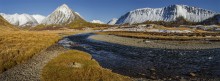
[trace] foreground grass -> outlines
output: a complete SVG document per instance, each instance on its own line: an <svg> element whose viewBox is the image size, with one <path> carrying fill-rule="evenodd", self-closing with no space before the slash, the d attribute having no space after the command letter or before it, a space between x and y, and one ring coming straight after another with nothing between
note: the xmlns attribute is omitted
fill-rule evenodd
<svg viewBox="0 0 220 81"><path fill-rule="evenodd" d="M74 50L73 50L65 53L52 60L43 68L42 77L41 77L43 81L128 81L132 80L128 77L113 73L109 70L102 68L94 59L93 61L91 55L88 54L80 51Z"/></svg>
<svg viewBox="0 0 220 81"><path fill-rule="evenodd" d="M11 68L16 65L24 62L29 59L33 56L37 54L41 51L56 43L58 40L62 38L62 36L68 35L71 34L76 33L78 32L74 32L56 31L37 31L39 32L33 31L1 31L0 34L0 72L1 73Z"/></svg>

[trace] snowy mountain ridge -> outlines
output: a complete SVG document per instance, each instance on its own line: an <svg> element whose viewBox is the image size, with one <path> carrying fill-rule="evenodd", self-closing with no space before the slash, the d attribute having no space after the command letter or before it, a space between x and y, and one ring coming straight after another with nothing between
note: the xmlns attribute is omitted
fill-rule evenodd
<svg viewBox="0 0 220 81"><path fill-rule="evenodd" d="M77 19L82 19L81 15L79 13L75 12L69 8L66 4L63 4L54 11L49 15L47 17L37 14L32 15L26 14L8 14L0 13L1 16L11 24L17 26L24 27L29 26L33 27L38 25L41 24L49 25L54 24L68 24L72 22Z"/></svg>
<svg viewBox="0 0 220 81"><path fill-rule="evenodd" d="M193 22L200 22L210 18L220 13L213 12L213 11L195 7L193 7L185 5L171 5L166 7L160 8L142 8L131 11L122 16L118 19L114 18L107 23L107 24L112 25L117 24L121 24L130 23L128 24L141 23L147 21L167 21L167 22L171 21L175 21L178 17L182 17L187 20ZM64 4L55 9L51 14L46 17L37 14L33 15L25 14L8 14L0 13L1 16L11 24L18 26L24 27L27 26L33 26L31 27L41 24L48 25L52 25L56 24L61 25L69 24L74 21L79 20L79 19L84 20L84 19L79 13L75 12L71 9L65 4ZM220 22L220 18L218 18L219 23ZM98 20L92 22L98 23L96 22ZM101 23L101 22L97 22L99 23Z"/></svg>
<svg viewBox="0 0 220 81"><path fill-rule="evenodd" d="M16 14L18 13L14 14L8 14L0 13L1 16L11 24L17 26L22 26L20 27L29 26L35 26L39 24L39 23L43 20L41 19L45 17L41 15L36 15L22 14Z"/></svg>
<svg viewBox="0 0 220 81"><path fill-rule="evenodd" d="M193 22L199 22L209 18L212 17L218 13L212 11L200 8L188 6L186 5L171 5L166 7L160 8L142 8L131 11L120 17L116 24L121 24L130 23L128 24L141 23L147 21L175 21L176 19L177 18L181 16L185 18L187 20Z"/></svg>

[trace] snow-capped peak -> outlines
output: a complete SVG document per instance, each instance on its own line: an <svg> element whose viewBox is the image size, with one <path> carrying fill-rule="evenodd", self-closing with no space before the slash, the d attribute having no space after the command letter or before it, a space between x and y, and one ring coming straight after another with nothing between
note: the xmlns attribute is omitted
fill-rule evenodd
<svg viewBox="0 0 220 81"><path fill-rule="evenodd" d="M42 22L42 24L50 25L51 24L68 24L72 22L76 19L82 18L78 15L65 4L64 4L62 5L55 10L55 11L45 18Z"/></svg>
<svg viewBox="0 0 220 81"><path fill-rule="evenodd" d="M147 21L175 21L176 19L177 18L181 16L185 18L186 20L194 22L199 22L209 18L215 15L217 13L212 11L200 8L187 6L188 5L171 5L166 7L160 8L143 8L134 10L127 13L121 17L119 19L116 24L122 24L127 23L131 24L136 23L141 23Z"/></svg>
<svg viewBox="0 0 220 81"><path fill-rule="evenodd" d="M94 23L103 24L105 23L99 20L92 20L91 23Z"/></svg>
<svg viewBox="0 0 220 81"><path fill-rule="evenodd" d="M64 4L63 4L58 8L69 8L68 5Z"/></svg>
<svg viewBox="0 0 220 81"><path fill-rule="evenodd" d="M55 12L58 11L59 11L65 14L66 15L68 15L73 12L72 11L66 4L61 5L63 6L58 7L55 11Z"/></svg>
<svg viewBox="0 0 220 81"><path fill-rule="evenodd" d="M118 19L116 18L114 18L110 20L107 24L110 25L115 25L115 23L116 23Z"/></svg>

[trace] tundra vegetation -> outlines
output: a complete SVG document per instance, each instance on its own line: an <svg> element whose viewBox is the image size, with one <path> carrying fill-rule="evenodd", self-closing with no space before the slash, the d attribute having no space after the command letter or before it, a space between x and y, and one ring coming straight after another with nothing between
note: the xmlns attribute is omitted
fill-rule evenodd
<svg viewBox="0 0 220 81"><path fill-rule="evenodd" d="M92 56L84 52L79 51L75 50L70 50L63 54L62 54L49 62L43 69L43 72L41 77L42 79L42 81L130 81L132 80L128 77L124 76L114 73L111 72L111 70L105 69L100 66L93 58L92 60Z"/></svg>
<svg viewBox="0 0 220 81"><path fill-rule="evenodd" d="M67 35L72 34L80 32L78 31L40 31L23 31L20 30L16 31L1 31L0 34L0 72L1 73L9 69L18 64L24 63L25 61L29 59L33 56L44 50L54 44L60 39L63 38L61 37Z"/></svg>

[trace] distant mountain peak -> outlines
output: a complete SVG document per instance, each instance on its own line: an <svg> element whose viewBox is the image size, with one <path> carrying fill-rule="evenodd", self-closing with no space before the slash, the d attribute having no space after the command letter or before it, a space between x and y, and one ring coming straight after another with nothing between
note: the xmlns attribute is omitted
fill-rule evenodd
<svg viewBox="0 0 220 81"><path fill-rule="evenodd" d="M70 8L67 6L69 5L63 4L59 7L63 7Z"/></svg>
<svg viewBox="0 0 220 81"><path fill-rule="evenodd" d="M59 11L66 14L68 13L72 13L72 10L65 4L64 4L60 6L54 11Z"/></svg>
<svg viewBox="0 0 220 81"><path fill-rule="evenodd" d="M65 4L64 4L60 6L56 9L56 10L49 15L43 20L42 24L50 25L53 24L68 24L72 22L77 19L82 19L79 14L76 13Z"/></svg>

